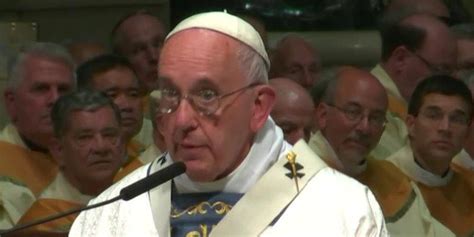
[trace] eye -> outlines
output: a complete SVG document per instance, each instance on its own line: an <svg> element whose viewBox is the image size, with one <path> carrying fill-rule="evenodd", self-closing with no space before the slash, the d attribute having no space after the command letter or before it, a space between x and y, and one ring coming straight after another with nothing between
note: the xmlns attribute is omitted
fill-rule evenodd
<svg viewBox="0 0 474 237"><path fill-rule="evenodd" d="M211 101L217 98L217 92L213 90L209 89L202 89L204 90L200 90L197 95L200 99L200 100L205 101Z"/></svg>

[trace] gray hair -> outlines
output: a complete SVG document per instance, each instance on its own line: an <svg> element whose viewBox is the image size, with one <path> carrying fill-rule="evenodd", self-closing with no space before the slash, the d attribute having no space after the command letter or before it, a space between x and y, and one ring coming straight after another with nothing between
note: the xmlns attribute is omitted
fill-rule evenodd
<svg viewBox="0 0 474 237"><path fill-rule="evenodd" d="M324 70L321 74L321 78L315 84L311 89L310 92L314 104L317 105L321 102L330 103L334 103L334 99L335 87L337 83L339 71L341 70L340 66L329 68Z"/></svg>
<svg viewBox="0 0 474 237"><path fill-rule="evenodd" d="M73 76L74 80L73 84L75 85L75 64L70 54L64 47L54 43L44 42L34 42L24 46L20 48L19 53L10 59L8 67L8 84L7 84L9 88L16 88L20 84L23 79L26 62L29 56L35 56L49 59L62 62L69 67L73 73L72 78Z"/></svg>
<svg viewBox="0 0 474 237"><path fill-rule="evenodd" d="M241 70L243 70L246 77L251 83L258 82L256 83L268 84L268 68L266 64L264 59L255 51L245 44L241 43L237 53L238 60L240 64Z"/></svg>
<svg viewBox="0 0 474 237"><path fill-rule="evenodd" d="M80 90L60 97L55 103L51 112L51 116L53 124L54 133L56 137L60 138L64 133L66 131L69 119L71 113L77 111L87 111L92 112L104 107L110 107L114 112L115 117L118 123L121 124L121 118L120 111L115 103L102 93L97 91L87 90Z"/></svg>

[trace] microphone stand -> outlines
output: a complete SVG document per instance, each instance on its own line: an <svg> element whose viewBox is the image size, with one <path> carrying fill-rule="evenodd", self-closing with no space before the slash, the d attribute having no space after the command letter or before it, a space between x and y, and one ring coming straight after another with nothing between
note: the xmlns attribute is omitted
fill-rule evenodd
<svg viewBox="0 0 474 237"><path fill-rule="evenodd" d="M89 206L76 208L50 216L31 222L18 225L10 229L6 230L0 230L0 236L5 236L10 233L25 229L30 227L48 222L57 219L73 214L77 213L98 207L100 206L109 204L118 200L122 199L122 195L119 195L115 197Z"/></svg>

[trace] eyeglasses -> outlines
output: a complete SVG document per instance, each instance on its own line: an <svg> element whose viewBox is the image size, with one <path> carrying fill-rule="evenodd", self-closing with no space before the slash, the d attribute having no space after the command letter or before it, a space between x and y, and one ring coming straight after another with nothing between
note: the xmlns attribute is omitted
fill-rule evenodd
<svg viewBox="0 0 474 237"><path fill-rule="evenodd" d="M328 105L334 108L335 108L344 114L346 118L355 124L358 124L365 116L363 110L359 108L355 108L351 109L347 108L342 108L333 104L326 104ZM386 120L385 113L381 113L379 114L369 114L367 115L368 121L369 126L373 128L381 128L385 126L386 122Z"/></svg>
<svg viewBox="0 0 474 237"><path fill-rule="evenodd" d="M467 127L470 123L470 119L468 115L460 113L454 113L452 114L448 114L448 120L450 124L460 127ZM423 111L420 114L425 118L432 121L437 123L441 122L444 118L446 114L439 110L428 109Z"/></svg>
<svg viewBox="0 0 474 237"><path fill-rule="evenodd" d="M187 99L190 103L194 110L198 112L202 115L208 116L214 114L218 110L221 105L221 102L224 98L245 90L261 84L262 83L251 83L251 84L222 95L218 95L218 92L213 89L202 89L194 93L183 96L175 89L171 88L161 88L153 92L153 96L158 102L158 107L157 112L160 114L169 114L174 112L178 108L180 103L182 99Z"/></svg>
<svg viewBox="0 0 474 237"><path fill-rule="evenodd" d="M445 65L436 65L430 62L425 58L418 53L417 52L413 52L413 54L425 64L433 74L445 74L449 75L453 73L456 70L454 69L456 68Z"/></svg>

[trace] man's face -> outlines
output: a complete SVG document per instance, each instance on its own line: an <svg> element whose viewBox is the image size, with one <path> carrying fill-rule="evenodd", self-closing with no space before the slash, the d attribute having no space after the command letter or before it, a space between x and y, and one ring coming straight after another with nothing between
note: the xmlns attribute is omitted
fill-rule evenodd
<svg viewBox="0 0 474 237"><path fill-rule="evenodd" d="M282 75L279 76L290 78L295 81L299 84L308 89L310 89L319 78L320 74L321 66L319 60L315 56L315 54L313 50L307 46L302 44L293 44L285 50L284 49L283 64Z"/></svg>
<svg viewBox="0 0 474 237"><path fill-rule="evenodd" d="M434 36L430 34L427 34L424 45L420 49L415 52L410 52L411 56L407 64L407 67L403 76L405 80L398 80L400 92L404 98L408 101L417 85L428 76L434 74L451 74L455 72L456 65L457 49L456 42L452 35L447 33L445 34L441 34Z"/></svg>
<svg viewBox="0 0 474 237"><path fill-rule="evenodd" d="M461 150L468 131L468 124L466 121L469 116L468 107L459 96L448 96L440 94L431 93L424 96L422 104L416 117L412 115L408 115L407 120L407 125L409 130L409 134L411 138L411 144L413 151L421 156L420 158L425 160L425 162L429 162L428 159L438 160L448 162Z"/></svg>
<svg viewBox="0 0 474 237"><path fill-rule="evenodd" d="M338 83L334 99L334 106L321 102L318 108L320 130L323 134L340 159L345 162L356 165L365 160L370 151L377 145L384 129L385 114L387 106L387 101L385 93L381 86L373 87L374 82L361 81L356 79L352 80L346 78L346 80L342 79ZM363 116L358 119L359 116Z"/></svg>
<svg viewBox="0 0 474 237"><path fill-rule="evenodd" d="M17 87L12 89L7 89L4 94L6 106L11 119L21 135L35 144L46 148L50 140L53 136L52 122L50 116L51 109L58 97L72 90L74 81L72 68L59 61L37 56L30 56L25 60L23 78Z"/></svg>
<svg viewBox="0 0 474 237"><path fill-rule="evenodd" d="M278 109L274 108L272 111L271 115L275 122L283 131L285 140L291 144L295 144L299 140L304 138L307 142L311 134L313 122L313 105L307 106L305 104L300 103L298 104L288 105L284 105Z"/></svg>
<svg viewBox="0 0 474 237"><path fill-rule="evenodd" d="M138 81L134 73L130 69L123 67L117 67L108 71L94 75L93 78L93 88L104 93L113 100L120 110L122 121L123 136L127 142L139 132L141 128L143 120L143 108L142 99L139 93Z"/></svg>
<svg viewBox="0 0 474 237"><path fill-rule="evenodd" d="M52 152L59 157L59 164L63 172L72 180L73 184L79 184L83 185L108 182L111 183L115 174L121 166L122 160L123 143L121 141L120 127L111 107L102 107L92 111L79 110L71 112L63 135L59 140L59 146Z"/></svg>
<svg viewBox="0 0 474 237"><path fill-rule="evenodd" d="M242 90L220 100L220 106L215 113L208 116L200 114L193 106L190 99L182 99L174 112L162 116L159 125L169 152L174 161L184 161L187 167L186 173L192 180L204 182L211 181L224 177L234 170L245 157L252 143L252 136L263 124L256 126L252 120L256 113L254 102L258 86ZM245 79L236 57L235 51L239 45L235 40L213 31L198 29L191 29L176 34L169 39L165 45L159 65L160 85L161 89L170 91L181 96L194 95L204 99L209 95L222 95L250 85L249 80Z"/></svg>
<svg viewBox="0 0 474 237"><path fill-rule="evenodd" d="M150 91L157 86L157 64L164 39L166 35L165 29L161 22L153 17L146 15L136 15L124 21L117 32L120 52L125 55L133 66L137 74L138 78L141 82L146 90Z"/></svg>

